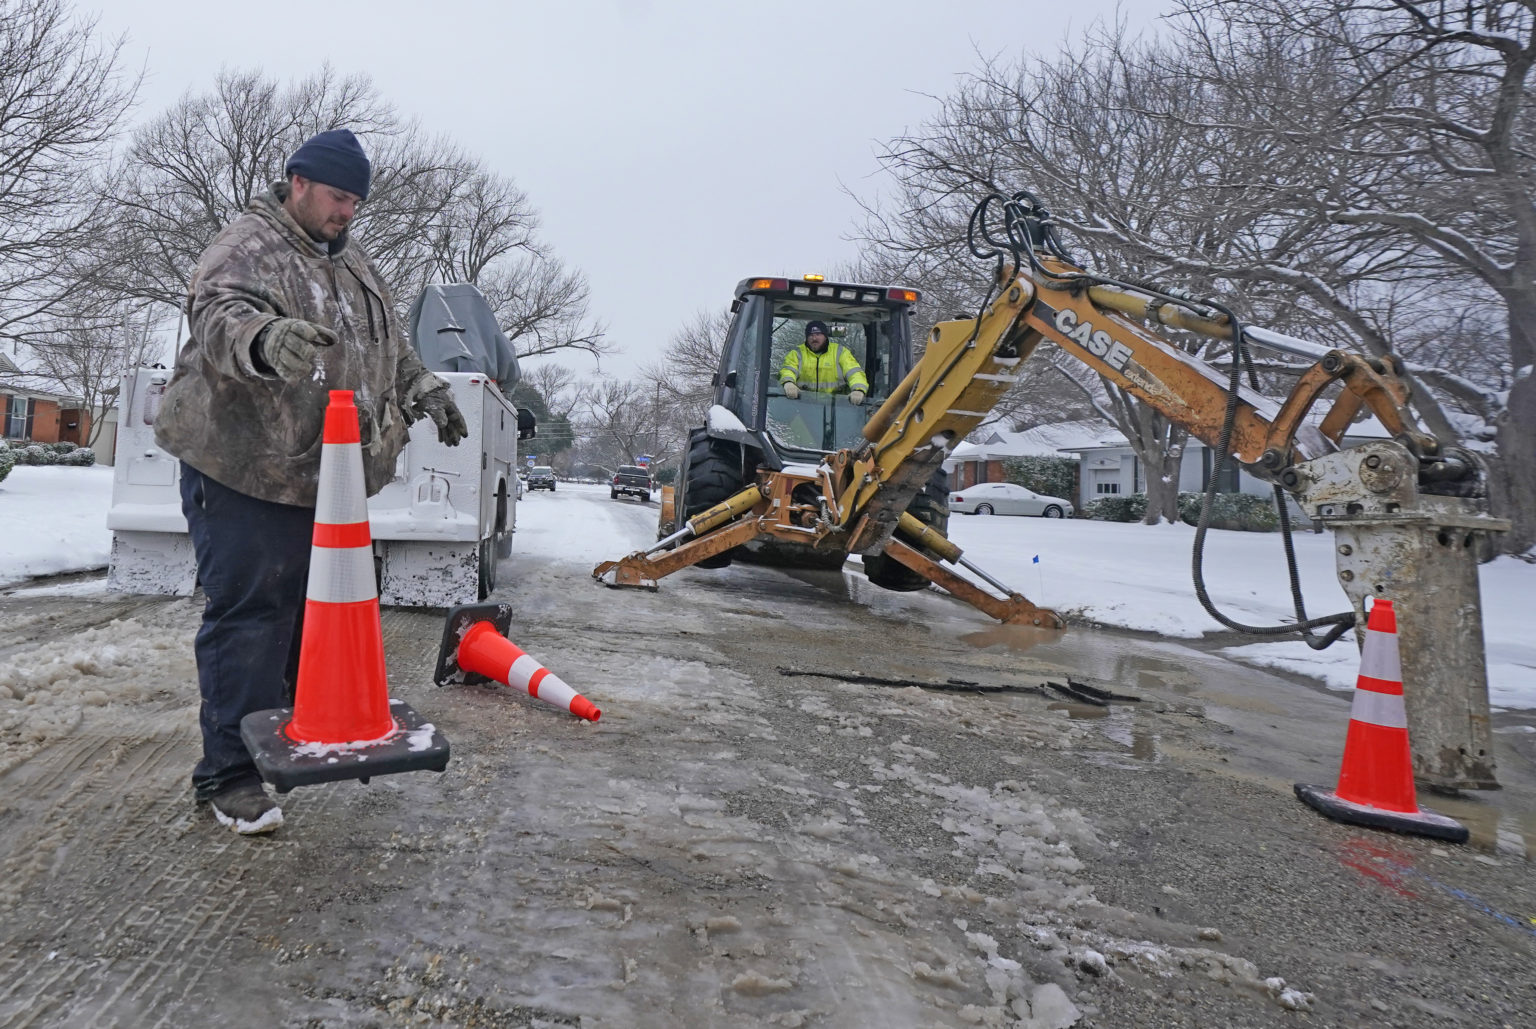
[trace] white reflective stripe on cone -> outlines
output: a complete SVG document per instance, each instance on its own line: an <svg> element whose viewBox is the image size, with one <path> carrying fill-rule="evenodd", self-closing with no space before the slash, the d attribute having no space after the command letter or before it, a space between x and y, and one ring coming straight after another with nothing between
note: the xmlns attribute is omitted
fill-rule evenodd
<svg viewBox="0 0 1536 1029"><path fill-rule="evenodd" d="M517 688L526 691L533 676L544 668L537 660L523 652L510 666L507 675L507 684Z"/></svg>
<svg viewBox="0 0 1536 1029"><path fill-rule="evenodd" d="M319 480L322 485L317 498L315 521L330 524L346 524L367 521L367 499L360 447L357 443L323 444Z"/></svg>
<svg viewBox="0 0 1536 1029"><path fill-rule="evenodd" d="M548 673L539 682L535 696L541 700L555 705L570 710L573 699L578 696L577 692L557 676L552 673Z"/></svg>
<svg viewBox="0 0 1536 1029"><path fill-rule="evenodd" d="M1351 720L1387 728L1406 729L1407 725L1404 697L1400 694L1387 694L1366 689L1356 688L1351 709Z"/></svg>
<svg viewBox="0 0 1536 1029"><path fill-rule="evenodd" d="M1395 633L1387 633L1368 629L1365 636L1359 672L1360 675L1382 680L1401 683L1402 679L1400 657Z"/></svg>
<svg viewBox="0 0 1536 1029"><path fill-rule="evenodd" d="M536 698L569 710L571 702L578 694L575 690L525 652L510 666L507 679L508 684L525 691ZM537 678L536 688L529 686Z"/></svg>
<svg viewBox="0 0 1536 1029"><path fill-rule="evenodd" d="M307 600L325 603L351 603L374 599L377 595L372 546L348 548L314 547L312 552L307 591Z"/></svg>

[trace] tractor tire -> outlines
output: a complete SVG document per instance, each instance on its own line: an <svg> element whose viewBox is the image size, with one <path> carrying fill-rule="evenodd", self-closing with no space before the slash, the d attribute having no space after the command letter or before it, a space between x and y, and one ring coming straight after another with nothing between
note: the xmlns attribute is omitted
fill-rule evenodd
<svg viewBox="0 0 1536 1029"><path fill-rule="evenodd" d="M690 518L739 492L745 484L742 478L740 451L737 445L711 437L701 430L696 430L690 437L685 476L684 494L685 506L678 523L679 527ZM732 564L732 553L728 551L699 561L695 566L701 568L723 568Z"/></svg>
<svg viewBox="0 0 1536 1029"><path fill-rule="evenodd" d="M865 574L871 583L885 589L900 592L912 592L922 590L930 584L929 580L887 555L865 555L863 561ZM906 510L925 524L947 535L949 513L948 502L947 475L941 470L936 472L923 491L916 496Z"/></svg>

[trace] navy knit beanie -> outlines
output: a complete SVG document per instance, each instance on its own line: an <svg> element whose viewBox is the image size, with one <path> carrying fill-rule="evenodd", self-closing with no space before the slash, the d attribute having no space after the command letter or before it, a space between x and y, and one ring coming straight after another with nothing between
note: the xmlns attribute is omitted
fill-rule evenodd
<svg viewBox="0 0 1536 1029"><path fill-rule="evenodd" d="M814 332L819 332L826 336L827 328L824 322L817 320L811 320L806 324L805 331L807 338Z"/></svg>
<svg viewBox="0 0 1536 1029"><path fill-rule="evenodd" d="M294 174L350 192L362 199L367 198L371 176L371 165L355 135L348 129L335 129L317 133L304 143L289 159L284 172L289 176Z"/></svg>

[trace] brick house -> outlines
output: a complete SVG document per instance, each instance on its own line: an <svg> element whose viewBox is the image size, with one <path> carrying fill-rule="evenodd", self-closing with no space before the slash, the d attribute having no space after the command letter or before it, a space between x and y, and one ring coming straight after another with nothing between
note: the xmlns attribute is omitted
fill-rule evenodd
<svg viewBox="0 0 1536 1029"><path fill-rule="evenodd" d="M0 436L11 442L70 442L83 446L89 437L92 413L84 407L83 399L60 392L56 383L45 377L25 372L4 354L0 354Z"/></svg>
<svg viewBox="0 0 1536 1029"><path fill-rule="evenodd" d="M1097 419L1049 424L1017 432L995 427L984 428L973 435L974 439L959 444L943 465L949 474L949 488L955 492L980 483L1005 481L1004 463L1006 459L1032 456L1077 459L1071 448L1090 444L1115 431L1109 423Z"/></svg>

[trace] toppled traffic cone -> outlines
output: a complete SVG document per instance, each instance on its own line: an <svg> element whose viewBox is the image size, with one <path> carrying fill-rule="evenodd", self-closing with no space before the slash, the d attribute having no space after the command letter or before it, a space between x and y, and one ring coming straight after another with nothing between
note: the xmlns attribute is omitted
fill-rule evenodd
<svg viewBox="0 0 1536 1029"><path fill-rule="evenodd" d="M1391 601L1376 599L1370 612L1337 789L1331 791L1319 786L1295 784L1297 798L1336 821L1465 843L1470 832L1454 819L1417 807L1396 631L1396 620Z"/></svg>
<svg viewBox="0 0 1536 1029"><path fill-rule="evenodd" d="M282 793L295 786L423 769L443 771L449 759L449 742L407 704L389 699L357 414L351 391L332 391L326 412L295 706L251 713L241 720L241 735L263 778Z"/></svg>
<svg viewBox="0 0 1536 1029"><path fill-rule="evenodd" d="M528 692L532 696L593 722L600 718L601 710L505 637L511 627L511 608L505 604L460 605L449 610L433 680L440 686L452 682L475 683L494 681Z"/></svg>

